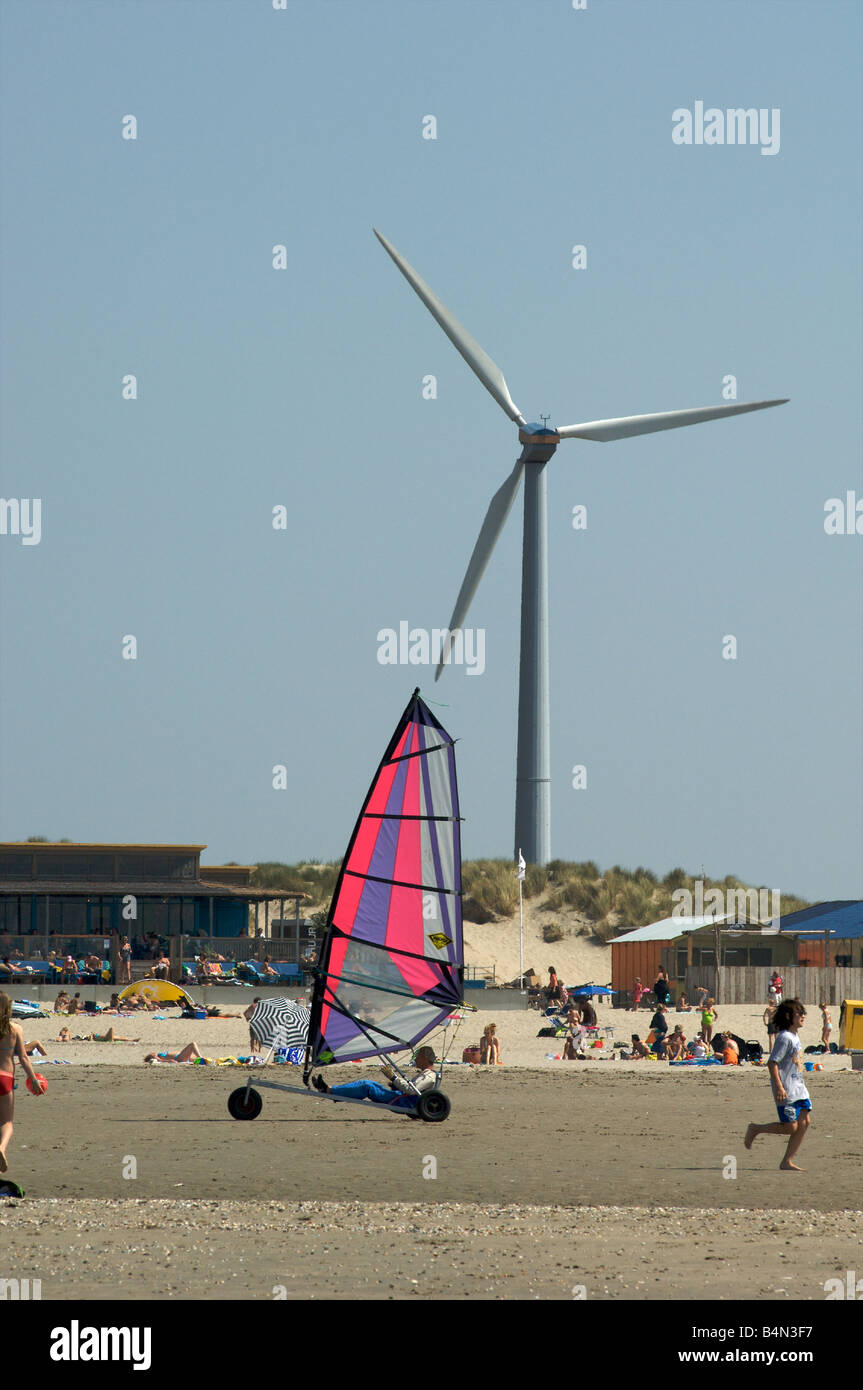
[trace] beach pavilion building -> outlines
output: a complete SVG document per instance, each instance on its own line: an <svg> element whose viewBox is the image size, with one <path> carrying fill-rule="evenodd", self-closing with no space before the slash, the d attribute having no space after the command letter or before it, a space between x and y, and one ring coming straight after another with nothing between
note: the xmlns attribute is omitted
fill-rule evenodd
<svg viewBox="0 0 863 1390"><path fill-rule="evenodd" d="M287 958L301 941L300 905L306 895L252 887L250 881L254 866L202 866L199 860L205 845L47 843L31 842L0 843L0 960L18 950L25 959L47 959L50 950L65 955L107 954L107 944L128 935L135 960L150 959L155 941L173 954L182 937L212 939L219 951L242 959L255 952L255 937L264 938L275 959ZM278 902L278 940L272 939L270 913ZM288 935L285 905L293 903L295 930Z"/></svg>
<svg viewBox="0 0 863 1390"><path fill-rule="evenodd" d="M650 989L660 966L666 968L675 998L683 991L691 1001L699 984L727 1004L766 1002L770 976L775 969L782 975L785 997L798 997L809 1003L840 1004L844 998L863 999L863 902L843 900L823 903L780 918L778 924L752 922L738 927L725 917L671 917L625 934L612 942L612 986L623 1004L630 995L636 976Z"/></svg>

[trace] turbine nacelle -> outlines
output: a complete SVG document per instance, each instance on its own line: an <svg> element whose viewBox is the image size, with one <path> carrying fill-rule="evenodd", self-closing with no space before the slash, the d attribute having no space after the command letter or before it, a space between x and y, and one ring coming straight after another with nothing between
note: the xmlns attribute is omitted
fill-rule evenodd
<svg viewBox="0 0 863 1390"><path fill-rule="evenodd" d="M560 436L555 430L536 423L529 423L518 429L518 437L524 447L520 462L545 463L551 458L560 440Z"/></svg>

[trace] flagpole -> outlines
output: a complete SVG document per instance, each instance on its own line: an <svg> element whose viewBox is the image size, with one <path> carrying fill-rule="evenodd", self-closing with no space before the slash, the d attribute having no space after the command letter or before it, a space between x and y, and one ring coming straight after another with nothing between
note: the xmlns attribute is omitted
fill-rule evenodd
<svg viewBox="0 0 863 1390"><path fill-rule="evenodd" d="M525 995L523 963L523 911L522 888L524 876L524 861L522 856L521 849L519 849L519 865L518 869L519 897L520 937L520 974L521 994Z"/></svg>

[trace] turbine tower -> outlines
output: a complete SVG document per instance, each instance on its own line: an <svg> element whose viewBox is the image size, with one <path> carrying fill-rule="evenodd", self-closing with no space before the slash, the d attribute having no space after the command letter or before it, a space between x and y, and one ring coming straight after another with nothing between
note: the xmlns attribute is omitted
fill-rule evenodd
<svg viewBox="0 0 863 1390"><path fill-rule="evenodd" d="M522 450L513 470L491 500L450 619L448 634L461 628L497 540L508 516L525 475L515 827L515 856L521 849L527 862L545 865L550 859L550 745L546 465L562 439L572 438L604 442L710 421L786 403L787 398L750 403L707 407L626 417L551 428L544 423L528 423L514 403L501 370L467 332L394 247L375 229L375 236L483 385L517 427ZM448 635L434 679L438 680L449 656L450 640Z"/></svg>

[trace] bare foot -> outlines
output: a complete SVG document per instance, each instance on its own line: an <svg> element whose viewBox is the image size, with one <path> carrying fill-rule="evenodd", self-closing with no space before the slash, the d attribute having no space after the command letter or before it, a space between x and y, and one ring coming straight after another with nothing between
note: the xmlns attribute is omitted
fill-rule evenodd
<svg viewBox="0 0 863 1390"><path fill-rule="evenodd" d="M8 1164L5 1153L0 1149L0 1173L5 1173L8 1169Z"/></svg>
<svg viewBox="0 0 863 1390"><path fill-rule="evenodd" d="M744 1143L746 1149L750 1149L754 1140L757 1136L755 1132L758 1128L756 1124L750 1123L747 1128Z"/></svg>
<svg viewBox="0 0 863 1390"><path fill-rule="evenodd" d="M780 1165L780 1170L791 1171L805 1171L791 1161L783 1161Z"/></svg>

